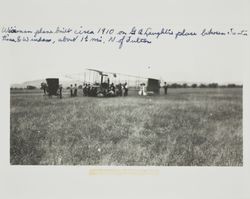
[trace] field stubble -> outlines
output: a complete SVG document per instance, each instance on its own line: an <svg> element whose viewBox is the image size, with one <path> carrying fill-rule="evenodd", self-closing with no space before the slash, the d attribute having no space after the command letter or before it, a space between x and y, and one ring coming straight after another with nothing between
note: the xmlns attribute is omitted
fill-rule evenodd
<svg viewBox="0 0 250 199"><path fill-rule="evenodd" d="M11 94L10 143L10 164L33 165L130 165L143 166L150 165L173 166L243 166L242 102L242 89L232 89L170 89L168 96L142 97L131 96L127 97L105 98L75 97L77 98L49 99L39 95L21 94Z"/></svg>

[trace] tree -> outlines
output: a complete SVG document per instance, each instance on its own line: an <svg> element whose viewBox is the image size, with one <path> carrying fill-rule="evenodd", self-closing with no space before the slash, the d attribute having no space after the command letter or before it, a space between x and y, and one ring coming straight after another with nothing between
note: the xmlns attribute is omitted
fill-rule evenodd
<svg viewBox="0 0 250 199"><path fill-rule="evenodd" d="M193 88L197 88L197 83L196 85L195 83L190 86Z"/></svg>
<svg viewBox="0 0 250 199"><path fill-rule="evenodd" d="M188 87L187 83L183 83L182 86L182 88L187 88Z"/></svg>
<svg viewBox="0 0 250 199"><path fill-rule="evenodd" d="M207 85L202 83L202 84L199 85L200 88L207 88Z"/></svg>
<svg viewBox="0 0 250 199"><path fill-rule="evenodd" d="M177 83L174 83L170 85L169 88L181 88L182 86L181 85Z"/></svg>
<svg viewBox="0 0 250 199"><path fill-rule="evenodd" d="M36 89L36 87L31 85L28 85L26 88L30 90Z"/></svg>
<svg viewBox="0 0 250 199"><path fill-rule="evenodd" d="M209 86L207 87L212 88L217 88L218 87L218 83L211 83L207 85Z"/></svg>
<svg viewBox="0 0 250 199"><path fill-rule="evenodd" d="M236 86L236 84L228 84L227 87L230 88L235 88Z"/></svg>

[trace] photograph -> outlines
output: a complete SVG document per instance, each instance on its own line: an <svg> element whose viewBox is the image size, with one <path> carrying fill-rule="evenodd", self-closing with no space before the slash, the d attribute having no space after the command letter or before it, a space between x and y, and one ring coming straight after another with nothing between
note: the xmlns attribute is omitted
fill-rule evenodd
<svg viewBox="0 0 250 199"><path fill-rule="evenodd" d="M136 198L155 199L249 199L250 159L249 135L250 127L250 58L249 32L250 26L250 0L157 0L153 1L113 0L100 1L96 0L36 0L10 1L0 0L0 83L1 87L0 108L0 198L9 199L64 199L68 198L79 199L131 199Z"/></svg>
<svg viewBox="0 0 250 199"><path fill-rule="evenodd" d="M69 44L36 44L36 47L27 47L28 43L20 44L12 53L17 58L14 62L20 66L13 69L12 82L10 89L10 165L69 165L152 166L243 166L243 131L242 127L243 113L243 61L239 61L245 54L235 54L236 50L244 47L241 35L234 39L240 40L237 44L238 49L224 49L232 43L228 41L228 35L218 35L208 39L185 37L178 41L163 32L168 28L134 27L129 28L111 29L107 27L100 29L111 31L108 35L98 28L89 29L81 27L74 29L58 27L49 31L44 28L38 28L39 34L58 42L58 34L69 37L76 34L80 31L89 38L100 35L107 40L122 31L125 38L139 38L149 34L148 39L152 41L150 45L143 43L126 43L121 50L111 44L87 43L91 46L81 46L77 43L73 43L76 52L72 53ZM9 32L9 37L28 34L27 38L36 31L14 27L5 27L5 31ZM57 33L59 30L72 30L73 33ZM172 49L164 48L167 41ZM160 40L154 41L157 32ZM179 31L173 30L173 34L177 35ZM215 52L214 47L220 44ZM98 59L93 59L98 54Z"/></svg>

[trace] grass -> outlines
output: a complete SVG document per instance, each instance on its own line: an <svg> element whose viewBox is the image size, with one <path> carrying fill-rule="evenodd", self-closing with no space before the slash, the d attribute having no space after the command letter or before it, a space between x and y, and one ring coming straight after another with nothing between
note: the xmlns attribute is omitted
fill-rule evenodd
<svg viewBox="0 0 250 199"><path fill-rule="evenodd" d="M170 89L168 96L146 97L138 97L134 96L110 98L98 98L84 97L70 98L66 96L62 99L51 99L45 98L40 95L24 94L11 94L10 151L10 163L14 165L131 165L142 166L151 165L174 166L243 166L242 103L242 88L228 89Z"/></svg>

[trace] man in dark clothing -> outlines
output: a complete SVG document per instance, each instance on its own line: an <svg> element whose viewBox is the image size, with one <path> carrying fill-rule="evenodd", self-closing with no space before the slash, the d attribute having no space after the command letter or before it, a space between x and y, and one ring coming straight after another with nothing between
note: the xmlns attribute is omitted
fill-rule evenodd
<svg viewBox="0 0 250 199"><path fill-rule="evenodd" d="M59 88L59 94L61 100L62 97L62 85L60 83Z"/></svg>
<svg viewBox="0 0 250 199"><path fill-rule="evenodd" d="M125 82L124 87L124 96L127 96L128 94L128 87L127 82Z"/></svg>
<svg viewBox="0 0 250 199"><path fill-rule="evenodd" d="M87 87L87 96L90 96L91 90L90 84L88 84Z"/></svg>
<svg viewBox="0 0 250 199"><path fill-rule="evenodd" d="M122 91L122 84L120 82L118 85L118 90L119 96L122 96L123 92Z"/></svg>
<svg viewBox="0 0 250 199"><path fill-rule="evenodd" d="M115 87L113 83L111 83L110 90L114 92L115 94Z"/></svg>
<svg viewBox="0 0 250 199"><path fill-rule="evenodd" d="M87 84L84 84L83 87L83 96L87 96Z"/></svg>
<svg viewBox="0 0 250 199"><path fill-rule="evenodd" d="M43 89L44 93L45 96L47 93L47 84L43 82L41 84L41 89Z"/></svg>
<svg viewBox="0 0 250 199"><path fill-rule="evenodd" d="M76 98L77 94L77 84L75 84L74 89L74 95Z"/></svg>
<svg viewBox="0 0 250 199"><path fill-rule="evenodd" d="M165 95L167 95L167 92L168 86L166 82L164 82L164 87L163 85Z"/></svg>
<svg viewBox="0 0 250 199"><path fill-rule="evenodd" d="M73 97L73 85L71 83L70 88L70 96Z"/></svg>

